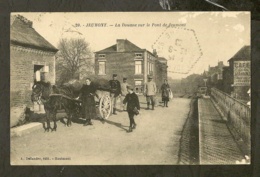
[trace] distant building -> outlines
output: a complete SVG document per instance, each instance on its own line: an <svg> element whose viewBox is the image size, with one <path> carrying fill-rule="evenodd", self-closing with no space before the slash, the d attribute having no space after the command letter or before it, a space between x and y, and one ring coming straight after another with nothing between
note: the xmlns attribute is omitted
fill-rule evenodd
<svg viewBox="0 0 260 177"><path fill-rule="evenodd" d="M217 66L211 67L209 65L208 71L203 73L205 74L203 75L206 75L208 79L207 84L208 82L208 86L215 87L221 90L222 90L223 84L223 68L225 67L223 63L223 61L219 61Z"/></svg>
<svg viewBox="0 0 260 177"><path fill-rule="evenodd" d="M22 16L18 15L11 17L10 38L10 77L10 93L11 91L10 100L11 108L21 108L21 109L25 106L31 107L32 105L31 99L32 87L35 80L40 81L38 80L48 81L53 84L55 83L55 55L58 50L39 34L32 26L32 22Z"/></svg>
<svg viewBox="0 0 260 177"><path fill-rule="evenodd" d="M156 52L152 53L146 49L142 49L137 46L129 41L125 39L117 39L115 44L109 47L99 51L95 52L95 73L98 77L107 79L111 79L114 73L118 74L118 80L122 81L124 77L128 78L128 83L134 86L136 93L143 93L143 86L146 81L147 83L147 76L152 75L158 87L159 87L163 79L167 78L167 66L165 70L165 66L168 62L163 59L158 59ZM162 69L158 68L162 67Z"/></svg>

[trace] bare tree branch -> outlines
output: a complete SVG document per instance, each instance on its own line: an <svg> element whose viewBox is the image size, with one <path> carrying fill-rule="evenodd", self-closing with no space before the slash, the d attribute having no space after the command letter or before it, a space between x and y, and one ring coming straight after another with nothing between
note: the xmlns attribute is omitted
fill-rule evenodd
<svg viewBox="0 0 260 177"><path fill-rule="evenodd" d="M58 54L57 55L57 73L60 73L57 79L58 83L59 81L63 82L64 80L75 79L80 79L78 78L74 78L78 76L81 71L80 67L85 67L84 73L85 71L86 73L86 68L90 71L92 71L94 67L93 63L90 62L93 58L93 53L90 48L88 43L83 39L61 39L58 46L59 50ZM66 79L62 78L64 73L66 73L66 77L67 77L69 76L70 77Z"/></svg>

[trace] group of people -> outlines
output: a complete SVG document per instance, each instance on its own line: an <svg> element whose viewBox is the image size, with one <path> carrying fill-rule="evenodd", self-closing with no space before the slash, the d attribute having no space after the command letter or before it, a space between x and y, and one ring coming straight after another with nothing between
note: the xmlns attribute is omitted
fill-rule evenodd
<svg viewBox="0 0 260 177"><path fill-rule="evenodd" d="M128 132L132 132L137 126L134 119L134 116L139 114L140 110L140 105L138 97L134 91L134 87L127 83L127 78L123 78L123 82L121 84L117 79L117 74L113 74L113 79L109 81L110 90L110 94L112 101L112 113L116 115L117 107L117 103L120 98L121 105L121 109L128 112L128 115L130 123ZM91 119L96 117L96 105L94 97L98 95L95 94L97 89L93 83L92 83L90 78L86 78L86 82L81 89L80 96L82 99L83 114L86 120L85 126L92 125ZM147 106L146 110L149 110L151 104L151 110L154 110L155 104L155 97L157 92L157 88L155 83L153 80L152 76L148 76L148 82L144 86L144 95L146 96ZM161 87L163 106L168 107L169 98L171 93L169 84L166 79Z"/></svg>

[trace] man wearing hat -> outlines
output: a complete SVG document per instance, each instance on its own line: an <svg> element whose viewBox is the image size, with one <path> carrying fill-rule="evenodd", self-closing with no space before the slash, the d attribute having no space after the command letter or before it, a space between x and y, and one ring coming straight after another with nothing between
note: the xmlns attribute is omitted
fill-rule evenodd
<svg viewBox="0 0 260 177"><path fill-rule="evenodd" d="M150 102L152 105L152 110L154 110L155 101L154 99L156 98L154 98L156 94L157 89L156 86L155 82L151 79L153 79L152 76L148 76L148 81L149 82L145 83L144 88L144 95L146 96L147 104L147 110L151 109L150 108Z"/></svg>
<svg viewBox="0 0 260 177"><path fill-rule="evenodd" d="M121 85L121 94L122 92L121 98L122 108L125 112L126 110L126 104L123 104L123 101L128 92L127 88L129 85L127 82L127 78L123 78L123 83Z"/></svg>
<svg viewBox="0 0 260 177"><path fill-rule="evenodd" d="M111 90L111 94L113 109L113 114L116 114L116 105L118 98L121 94L121 87L120 83L117 79L117 74L113 74L113 79L109 81L110 86Z"/></svg>

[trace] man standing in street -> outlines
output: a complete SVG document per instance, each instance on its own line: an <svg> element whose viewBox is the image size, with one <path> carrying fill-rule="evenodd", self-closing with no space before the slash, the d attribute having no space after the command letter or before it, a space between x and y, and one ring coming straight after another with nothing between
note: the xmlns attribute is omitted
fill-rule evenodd
<svg viewBox="0 0 260 177"><path fill-rule="evenodd" d="M109 81L109 83L111 90L112 105L113 107L113 114L117 115L116 114L116 110L117 106L116 104L118 99L121 95L121 87L120 83L117 79L117 74L113 74L113 79Z"/></svg>
<svg viewBox="0 0 260 177"><path fill-rule="evenodd" d="M155 82L152 80L152 76L148 76L148 81L144 86L144 95L146 96L147 104L147 110L151 109L150 108L150 102L152 105L152 110L154 110L155 102L155 97L157 89L156 86Z"/></svg>
<svg viewBox="0 0 260 177"><path fill-rule="evenodd" d="M123 104L123 99L124 101L125 97L128 93L127 87L130 85L127 83L127 78L123 78L123 83L121 85L121 94L122 92L121 98L122 110L125 111L126 111L126 104Z"/></svg>

